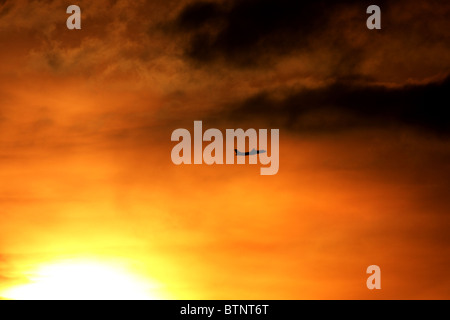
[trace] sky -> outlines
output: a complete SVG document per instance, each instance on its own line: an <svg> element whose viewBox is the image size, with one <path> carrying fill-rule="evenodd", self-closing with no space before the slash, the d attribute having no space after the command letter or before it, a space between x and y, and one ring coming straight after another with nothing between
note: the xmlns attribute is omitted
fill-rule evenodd
<svg viewBox="0 0 450 320"><path fill-rule="evenodd" d="M37 300L57 289L47 280L49 272L67 279L77 276L79 286L68 280L65 291L80 291L81 298L106 283L91 283L100 265L137 279L145 288L120 284L121 276L111 276L106 287L134 299L137 290L152 291L152 297L160 299L449 299L450 227L450 122L446 110L450 103L450 2L437 0L403 1L315 1L253 0L207 1L138 0L58 1L0 0L0 297L12 298L11 289L34 286L27 296ZM203 121L203 128L280 129L280 169L275 176L260 176L260 165L173 165L171 133L181 127L192 132L195 120ZM68 30L66 8L73 3L81 8L82 30ZM372 4L380 5L382 30L368 30L366 8ZM366 268L371 265L380 265L382 290L368 290ZM97 298L110 298L100 289Z"/></svg>

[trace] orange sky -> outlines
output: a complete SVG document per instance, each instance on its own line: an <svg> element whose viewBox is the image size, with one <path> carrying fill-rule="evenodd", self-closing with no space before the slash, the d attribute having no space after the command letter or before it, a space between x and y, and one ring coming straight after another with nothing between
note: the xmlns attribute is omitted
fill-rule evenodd
<svg viewBox="0 0 450 320"><path fill-rule="evenodd" d="M448 4L437 10L425 1L402 11L403 1L386 10L386 30L372 36L364 26L356 30L358 6L342 7L304 47L286 48L286 52L255 50L256 65L248 68L239 64L246 53L217 42L205 63L187 52L189 35L177 30L176 22L188 1L78 1L83 13L83 30L71 32L65 28L65 3L59 2L20 1L0 1L0 296L8 289L32 282L32 274L41 267L72 259L105 262L118 261L134 274L159 287L159 298L192 299L449 299L449 203L450 153L448 131L437 135L426 121L423 131L394 113L385 127L361 119L361 125L343 129L335 124L346 119L345 108L298 114L294 125L288 125L270 109L253 118L246 100L268 93L276 101L291 101L289 95L326 87L332 83L355 78L358 85L388 88L438 83L450 73ZM280 128L280 170L276 176L260 176L259 165L175 166L170 160L172 131L182 127L193 131L193 120L203 120L205 127L232 128ZM366 288L366 268L375 263L382 270L382 290L372 292ZM259 36L268 45L284 32L275 30L273 34ZM359 62L343 61L347 53ZM406 38L405 23L414 31Z"/></svg>

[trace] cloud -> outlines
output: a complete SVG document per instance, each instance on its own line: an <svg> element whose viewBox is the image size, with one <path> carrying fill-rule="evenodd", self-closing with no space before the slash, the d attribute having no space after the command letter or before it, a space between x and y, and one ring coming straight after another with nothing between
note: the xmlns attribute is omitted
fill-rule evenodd
<svg viewBox="0 0 450 320"><path fill-rule="evenodd" d="M298 70L299 78L322 79L335 79L359 76L369 77L377 81L406 84L409 79L419 80L450 70L449 22L447 18L450 11L450 6L439 1L421 1L413 3L401 0L395 2L375 1L382 9L382 30L373 31L366 28L366 8L375 2L349 0L340 2L327 0L311 1L242 0L221 2L201 1L191 2L183 7L166 25L167 34L182 52L185 61L196 68L209 70L226 69L226 73L253 71L280 72L279 68L291 64L290 71Z"/></svg>
<svg viewBox="0 0 450 320"><path fill-rule="evenodd" d="M119 1L105 0L94 2L79 0L82 11L82 31L70 33L65 26L66 17L65 5L57 1L48 2L19 0L5 2L0 7L0 30L5 31L0 41L8 45L9 51L0 52L0 57L9 61L7 68L19 68L22 73L35 71L64 76L82 76L89 79L112 80L131 79L137 83L160 87L165 91L185 90L189 95L191 87L230 86L224 81L239 82L242 87L255 80L267 86L274 82L286 80L300 84L306 81L317 82L333 79L363 76L386 82L405 83L409 78L419 80L450 69L449 22L447 18L450 6L434 1L409 3L404 1L390 2L376 1L382 8L382 30L371 32L365 26L368 1L347 0L336 2L325 0L300 2L296 1L252 0L218 2L206 1Z"/></svg>
<svg viewBox="0 0 450 320"><path fill-rule="evenodd" d="M365 126L387 127L392 126L407 126L439 134L450 134L450 120L446 115L446 106L450 105L450 75L444 79L426 84L418 84L392 88L378 85L365 84L361 82L338 81L326 86L315 89L308 89L276 91L269 92L263 91L242 101L228 107L226 112L231 119L262 119L274 125L280 125L293 130L314 130L325 131Z"/></svg>
<svg viewBox="0 0 450 320"><path fill-rule="evenodd" d="M0 5L0 18L1 43L7 43L9 49L1 53L2 58L8 60L12 68L20 68L23 73L42 72L59 76L83 76L87 78L115 78L132 77L136 79L148 77L154 71L156 63L161 68L161 61L154 61L162 58L161 53L165 44L156 36L149 36L146 32L150 24L155 23L154 17L158 14L158 2L148 4L142 1L126 1L102 0L94 2L80 0L77 4L81 9L82 29L74 31L66 29L66 20L69 16L66 12L67 5L58 1L49 2L21 0L17 1L8 1Z"/></svg>
<svg viewBox="0 0 450 320"><path fill-rule="evenodd" d="M356 7L361 13L356 19L365 26L365 10L369 2L349 0L337 2L325 0L317 1L303 1L248 0L217 3L200 1L187 4L172 23L172 27L179 33L189 35L189 40L185 48L185 54L194 61L201 64L208 63L222 59L227 63L238 67L259 65L269 60L274 56L279 56L310 47L315 38L322 37L324 32L328 29L334 15L343 10L341 8ZM344 38L340 38L333 45L346 46ZM385 1L377 1L384 5Z"/></svg>

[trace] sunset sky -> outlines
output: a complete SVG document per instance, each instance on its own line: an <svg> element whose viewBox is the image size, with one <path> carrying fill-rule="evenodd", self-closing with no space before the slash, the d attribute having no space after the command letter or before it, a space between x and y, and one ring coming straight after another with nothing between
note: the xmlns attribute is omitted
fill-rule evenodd
<svg viewBox="0 0 450 320"><path fill-rule="evenodd" d="M450 2L437 0L399 1L328 1L240 0L218 1L127 0L63 1L0 0L0 297L7 299L77 298L212 299L450 299L450 119L447 114L450 103ZM274 176L260 176L260 165L173 165L171 133L180 127L192 131L195 120L202 120L204 128L280 129L280 171ZM373 3L381 6L382 30L368 30L366 8ZM73 3L81 8L82 30L68 30L66 8ZM366 268L371 265L380 265L382 290L368 290Z"/></svg>

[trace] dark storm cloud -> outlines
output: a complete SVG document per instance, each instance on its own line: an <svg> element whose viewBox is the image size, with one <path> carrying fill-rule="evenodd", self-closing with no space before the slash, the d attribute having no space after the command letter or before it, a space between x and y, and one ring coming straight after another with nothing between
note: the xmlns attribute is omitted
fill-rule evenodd
<svg viewBox="0 0 450 320"><path fill-rule="evenodd" d="M271 125L279 125L294 130L309 130L326 131L343 129L351 127L368 126L384 127L393 126L408 126L438 134L450 135L450 118L447 110L450 103L450 75L442 81L421 85L410 85L398 88L389 88L381 86L368 85L355 82L351 83L340 81L322 88L291 91L287 93L273 92L262 92L228 108L227 118L240 120L259 119Z"/></svg>
<svg viewBox="0 0 450 320"><path fill-rule="evenodd" d="M329 21L333 14L342 9L350 6L357 7L361 14L356 18L361 26L365 26L367 16L365 12L368 5L373 4L367 1L348 0L340 1L319 0L313 1L259 0L243 0L222 3L202 2L195 2L188 5L180 12L173 23L173 27L180 33L189 35L189 40L185 49L185 54L195 62L202 64L223 58L226 62L236 66L244 66L255 65L269 60L275 55L282 55L297 50L308 47L310 39L320 36L321 32L328 28ZM342 39L335 39L331 46L345 47L347 43ZM385 5L383 0L374 2L379 5Z"/></svg>

